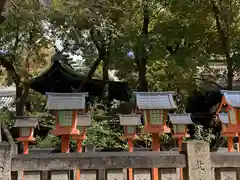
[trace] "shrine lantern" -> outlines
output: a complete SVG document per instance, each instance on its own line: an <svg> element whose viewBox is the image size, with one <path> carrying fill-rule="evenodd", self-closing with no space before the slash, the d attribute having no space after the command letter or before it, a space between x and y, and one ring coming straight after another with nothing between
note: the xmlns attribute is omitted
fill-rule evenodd
<svg viewBox="0 0 240 180"><path fill-rule="evenodd" d="M184 114L169 114L169 119L172 124L173 128L173 137L179 138L188 137L190 136L187 133L187 126L194 123L192 122L191 118L191 114L186 113Z"/></svg>
<svg viewBox="0 0 240 180"><path fill-rule="evenodd" d="M61 136L62 138L62 151L65 152L69 152L69 139L70 135L77 135L79 134L79 130L77 128L78 114L83 111L85 111L85 108L86 98L88 95L88 93L45 93L48 97L46 108L47 109L48 109L52 112L54 112L56 121L56 126L54 130L51 132L57 136Z"/></svg>
<svg viewBox="0 0 240 180"><path fill-rule="evenodd" d="M166 126L166 121L168 110L176 108L175 101L174 103L173 96L174 92L136 92L136 97L137 105L138 109L142 111L144 115L145 124L144 131L146 133L170 133L170 128Z"/></svg>
<svg viewBox="0 0 240 180"><path fill-rule="evenodd" d="M14 126L15 127L19 128L19 138L17 138L18 141L23 142L24 148L23 154L28 154L29 149L28 147L28 143L31 142L35 141L35 138L33 136L34 132L34 128L37 126L38 122L38 117L23 116L20 116L16 117L16 120Z"/></svg>
<svg viewBox="0 0 240 180"><path fill-rule="evenodd" d="M228 139L228 149L229 151L233 151L233 145L232 138L238 134L240 133L240 119L239 115L240 101L240 91L229 91L225 90L220 92L223 94L221 103L217 111L217 114L219 118L223 125L223 133ZM228 120L225 119L228 118ZM228 122L228 124L225 123Z"/></svg>
<svg viewBox="0 0 240 180"><path fill-rule="evenodd" d="M80 115L82 114L78 115L77 124L77 129L79 130L79 134L78 135L74 135L73 134L72 139L77 141L77 150L78 152L82 152L82 142L85 138L86 140L86 128L90 126L91 126L91 116L89 115Z"/></svg>
<svg viewBox="0 0 240 180"><path fill-rule="evenodd" d="M132 139L136 138L137 134L137 126L141 124L140 117L141 119L141 114L120 114L119 117L120 119L120 123L123 127L124 125L124 137L125 139L129 139L134 140Z"/></svg>

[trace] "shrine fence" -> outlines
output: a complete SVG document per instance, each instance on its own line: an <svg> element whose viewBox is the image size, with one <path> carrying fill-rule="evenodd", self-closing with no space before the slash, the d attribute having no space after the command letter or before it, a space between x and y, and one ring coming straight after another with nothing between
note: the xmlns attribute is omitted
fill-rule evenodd
<svg viewBox="0 0 240 180"><path fill-rule="evenodd" d="M23 155L16 154L11 151L12 148L6 143L0 143L0 180L53 180L138 180L194 180L239 180L240 153L236 152L210 152L208 144L202 141L191 141L183 144L183 151L179 153L178 151L155 152L151 151L135 152L96 152L74 153L65 154L63 153L43 153ZM158 168L158 177L152 176L152 168ZM131 178L128 173L128 168L133 168L132 175ZM179 168L182 168L182 179L179 175Z"/></svg>

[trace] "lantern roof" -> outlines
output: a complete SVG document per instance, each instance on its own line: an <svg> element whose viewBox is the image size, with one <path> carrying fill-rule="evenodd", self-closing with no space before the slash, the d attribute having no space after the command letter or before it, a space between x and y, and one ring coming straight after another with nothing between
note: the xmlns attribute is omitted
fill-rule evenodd
<svg viewBox="0 0 240 180"><path fill-rule="evenodd" d="M77 124L77 126L91 126L91 116L87 114L88 115L78 115Z"/></svg>
<svg viewBox="0 0 240 180"><path fill-rule="evenodd" d="M137 105L139 109L174 109L177 107L175 103L173 98L174 92L136 92L136 97Z"/></svg>
<svg viewBox="0 0 240 180"><path fill-rule="evenodd" d="M46 107L46 109L53 110L74 110L85 109L85 104L86 98L88 95L88 93L84 92L86 93L46 93L46 94L48 97Z"/></svg>
<svg viewBox="0 0 240 180"><path fill-rule="evenodd" d="M218 116L220 120L223 124L228 124L229 123L228 114L229 113L219 113Z"/></svg>
<svg viewBox="0 0 240 180"><path fill-rule="evenodd" d="M129 126L133 125L137 126L135 125L141 125L141 114L120 114L118 115L120 119L120 124L123 125L127 125L125 126L129 125Z"/></svg>
<svg viewBox="0 0 240 180"><path fill-rule="evenodd" d="M240 91L236 91L222 90L221 92L225 98L227 104L231 106L236 108L240 108Z"/></svg>
<svg viewBox="0 0 240 180"><path fill-rule="evenodd" d="M169 116L169 120L170 120L172 124L193 124L192 120L191 119L191 114L187 113L183 114L168 114Z"/></svg>
<svg viewBox="0 0 240 180"><path fill-rule="evenodd" d="M31 127L33 128L37 126L38 122L38 117L28 116L19 116L15 117L16 121L15 122L14 127Z"/></svg>

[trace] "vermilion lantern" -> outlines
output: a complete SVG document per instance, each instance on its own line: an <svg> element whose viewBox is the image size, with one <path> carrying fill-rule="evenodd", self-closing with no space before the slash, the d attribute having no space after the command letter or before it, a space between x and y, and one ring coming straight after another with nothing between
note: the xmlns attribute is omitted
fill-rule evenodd
<svg viewBox="0 0 240 180"><path fill-rule="evenodd" d="M38 118L36 117L23 116L19 117L19 115L16 119L14 127L20 128L19 129L19 138L17 138L17 140L23 142L24 146L24 154L28 154L29 149L28 148L28 143L36 140L35 139L33 136L34 132L34 128L37 126L38 122Z"/></svg>
<svg viewBox="0 0 240 180"><path fill-rule="evenodd" d="M77 141L77 150L78 152L82 152L82 142L86 137L86 128L90 126L91 124L91 116L89 115L85 115L79 114L78 116L77 127L78 131L79 129L79 133L78 135L74 135L73 134L72 139Z"/></svg>
<svg viewBox="0 0 240 180"><path fill-rule="evenodd" d="M138 109L144 114L145 125L144 130L145 133L151 133L152 135L152 150L155 151L160 151L160 141L159 134L162 133L170 133L170 128L168 127L167 126L166 122L168 110L176 108L175 101L174 103L173 96L174 92L136 92L136 100ZM158 170L157 168L153 168L152 173L154 179L159 177L158 176Z"/></svg>
<svg viewBox="0 0 240 180"><path fill-rule="evenodd" d="M228 139L228 149L229 151L233 151L233 146L232 137L236 135L238 133L240 133L240 119L239 115L240 101L240 91L227 91L223 90L225 91L221 91L223 95L221 103L217 111L217 114L222 122L226 122L226 118L228 117L228 123L223 130L224 130L224 134Z"/></svg>
<svg viewBox="0 0 240 180"><path fill-rule="evenodd" d="M144 114L145 126L144 131L147 133L170 133L170 128L166 126L166 121L168 110L176 108L175 101L174 103L173 96L173 92L136 92L136 97L138 109L142 110L143 114Z"/></svg>
<svg viewBox="0 0 240 180"><path fill-rule="evenodd" d="M191 119L191 114L185 113L187 114L169 114L169 119L172 124L173 128L173 133L174 131L173 137L179 138L188 137L189 135L187 133L187 125L193 124L193 123Z"/></svg>
<svg viewBox="0 0 240 180"><path fill-rule="evenodd" d="M88 93L45 93L48 97L46 108L54 112L56 120L56 129L52 131L55 135L63 137L62 138L62 151L65 152L69 152L69 139L70 135L77 135L79 134L79 130L77 129L78 113L84 111L85 111L86 95L87 97Z"/></svg>
<svg viewBox="0 0 240 180"><path fill-rule="evenodd" d="M141 124L140 117L141 119L141 115L139 114L120 114L119 116L120 120L120 124L124 126L124 138L127 139L131 139L131 140L135 138L137 135L137 126Z"/></svg>

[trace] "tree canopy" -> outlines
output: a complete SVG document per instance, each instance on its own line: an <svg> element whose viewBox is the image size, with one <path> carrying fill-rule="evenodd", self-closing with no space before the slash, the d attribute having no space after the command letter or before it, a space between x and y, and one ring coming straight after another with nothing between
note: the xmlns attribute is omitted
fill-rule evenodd
<svg viewBox="0 0 240 180"><path fill-rule="evenodd" d="M6 53L0 53L1 77L4 84L15 84L17 92L16 100L17 116L26 113L44 113L44 101L41 96L30 90L30 80L49 66L50 59L56 48L56 39L62 43L62 49L58 53L76 55L78 60L72 59L69 63L74 69L87 77L78 87L75 91L81 91L84 85L93 78L103 79L106 89L104 96L108 96L110 72L114 72L114 76L120 81L128 81L131 89L141 91L167 91L172 90L177 92L176 100L179 108L177 112L184 112L187 98L198 86L200 82L223 81L222 87L232 89L235 82L234 77L238 77L240 37L239 10L239 0L233 0L165 0L161 1L157 0L100 0L96 1L90 0L74 0L70 1L60 0L45 1L41 0L13 0L0 3L0 12L6 12L0 26L0 48ZM113 102L108 102L106 97L103 103L106 107L103 119L117 112L112 106L116 105L118 110L127 109L128 113L134 110L134 104L121 102L117 105ZM101 133L110 132L112 125L107 126L105 121L97 122L88 130L94 143L101 142L93 138ZM121 131L117 127L112 138L120 136ZM211 64L223 63L223 67L216 69ZM108 139L103 146L115 146L109 143L113 140Z"/></svg>

